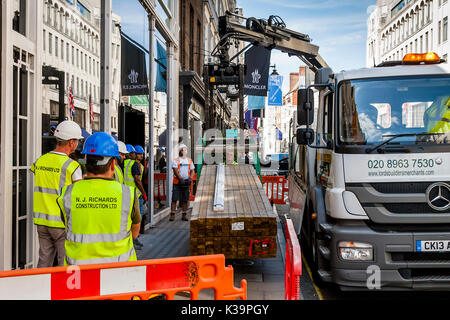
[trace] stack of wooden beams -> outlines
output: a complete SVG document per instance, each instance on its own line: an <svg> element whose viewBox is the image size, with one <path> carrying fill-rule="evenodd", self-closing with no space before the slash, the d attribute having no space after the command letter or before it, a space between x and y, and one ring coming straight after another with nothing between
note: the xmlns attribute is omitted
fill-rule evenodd
<svg viewBox="0 0 450 320"><path fill-rule="evenodd" d="M223 254L229 259L271 258L276 256L277 246L276 238L277 234L277 223L276 216L263 189L261 182L252 165L225 165L224 210L215 212L213 208L215 188L215 184L217 165L209 165L204 167L198 185L190 223L190 255Z"/></svg>

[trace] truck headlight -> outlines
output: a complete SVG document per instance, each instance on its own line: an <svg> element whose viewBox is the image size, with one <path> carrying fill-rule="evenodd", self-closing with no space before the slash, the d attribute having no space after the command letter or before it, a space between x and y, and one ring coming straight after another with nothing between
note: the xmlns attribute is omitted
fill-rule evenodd
<svg viewBox="0 0 450 320"><path fill-rule="evenodd" d="M338 245L340 257L344 260L355 261L373 261L373 246L369 244L358 242L344 241L339 243Z"/></svg>

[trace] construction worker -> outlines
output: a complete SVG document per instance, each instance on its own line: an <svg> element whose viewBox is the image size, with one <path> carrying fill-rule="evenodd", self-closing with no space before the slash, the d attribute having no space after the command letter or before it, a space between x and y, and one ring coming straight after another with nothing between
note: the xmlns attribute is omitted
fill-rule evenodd
<svg viewBox="0 0 450 320"><path fill-rule="evenodd" d="M147 201L147 197L145 191L143 187L142 180L143 170L141 170L141 166L138 161L136 161L137 154L137 150L132 145L126 145L129 152L128 158L124 162L124 184L130 186L135 187L137 192L137 199L143 198L145 204ZM140 250L144 245L137 239L134 240L136 249ZM139 205L142 200L138 200Z"/></svg>
<svg viewBox="0 0 450 320"><path fill-rule="evenodd" d="M188 221L187 216L187 212L189 207L189 203L191 183L195 173L194 167L193 163L191 159L187 157L187 146L182 143L179 147L179 155L172 163L172 168L174 173L173 186L171 209L170 217L169 221L174 221L177 208L177 202L179 201L182 208L182 221Z"/></svg>
<svg viewBox="0 0 450 320"><path fill-rule="evenodd" d="M145 152L142 146L138 145L135 146L136 154L136 160L139 164L140 168L140 180L142 184L142 187L144 191L140 197L139 198L140 207L141 213L141 217L143 222L141 226L141 233L144 233L144 226L146 214L147 211L145 205L147 202L147 193L145 188L144 187L144 183L143 179L144 177L144 173L148 175L148 171L146 170L145 163L145 158L144 156Z"/></svg>
<svg viewBox="0 0 450 320"><path fill-rule="evenodd" d="M86 156L87 177L82 182L64 187L57 201L62 213L62 217L65 222L66 234L65 248L66 252L64 265L78 265L132 261L137 261L132 239L137 237L140 226L140 214L136 199L136 193L135 188L121 184L113 179L115 165L119 152L117 144L112 136L103 132L98 132L87 138L83 151Z"/></svg>
<svg viewBox="0 0 450 320"><path fill-rule="evenodd" d="M437 133L435 134L444 133L450 133L450 96L441 96L436 99L429 108L425 111L424 116L425 130L429 133Z"/></svg>
<svg viewBox="0 0 450 320"><path fill-rule="evenodd" d="M64 121L58 125L54 133L57 143L56 147L53 151L46 154L37 159L30 169L34 174L33 213L33 217L34 223L37 227L39 243L39 255L38 268L52 267L55 259L56 254L59 267L63 265L65 252L64 244L65 238L65 227L60 215L60 211L56 201L63 187L79 181L83 179L79 163L68 157L76 151L80 139L83 139L81 129L78 124L72 121Z"/></svg>
<svg viewBox="0 0 450 320"><path fill-rule="evenodd" d="M123 161L125 160L127 154L129 153L127 149L125 144L121 141L118 141L119 156L117 159L117 164L115 167L114 179L118 182L122 184L124 183L123 165Z"/></svg>

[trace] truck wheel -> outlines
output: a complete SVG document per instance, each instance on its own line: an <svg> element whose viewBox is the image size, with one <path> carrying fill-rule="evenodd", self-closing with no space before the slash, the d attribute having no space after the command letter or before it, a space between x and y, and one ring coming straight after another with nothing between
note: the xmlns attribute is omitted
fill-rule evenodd
<svg viewBox="0 0 450 320"><path fill-rule="evenodd" d="M325 288L327 283L322 280L319 275L318 270L319 270L321 266L320 261L320 254L318 250L317 234L314 227L312 227L311 238L311 272L314 283L320 288Z"/></svg>

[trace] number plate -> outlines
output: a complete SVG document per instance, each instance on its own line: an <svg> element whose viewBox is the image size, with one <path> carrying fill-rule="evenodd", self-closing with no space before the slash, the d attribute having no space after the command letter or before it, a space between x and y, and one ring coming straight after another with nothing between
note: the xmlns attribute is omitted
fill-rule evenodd
<svg viewBox="0 0 450 320"><path fill-rule="evenodd" d="M419 252L450 252L450 240L420 240L416 241L416 251Z"/></svg>

